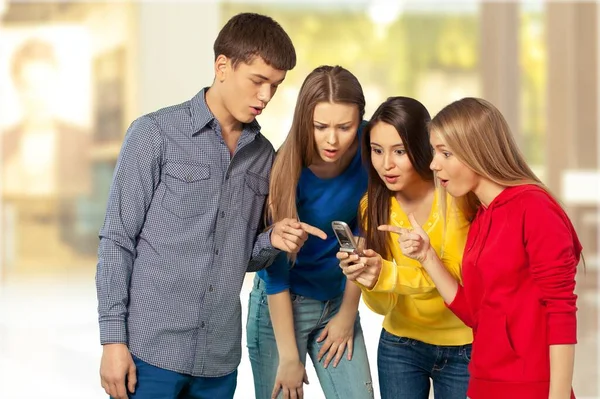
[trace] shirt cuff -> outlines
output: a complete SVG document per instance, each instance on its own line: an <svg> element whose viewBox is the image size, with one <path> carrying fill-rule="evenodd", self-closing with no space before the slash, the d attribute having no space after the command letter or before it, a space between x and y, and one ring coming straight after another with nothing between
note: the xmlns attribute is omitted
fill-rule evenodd
<svg viewBox="0 0 600 399"><path fill-rule="evenodd" d="M575 313L550 313L548 316L548 341L549 345L560 345L577 344L577 321Z"/></svg>
<svg viewBox="0 0 600 399"><path fill-rule="evenodd" d="M106 344L117 343L128 344L126 322L117 320L106 320L104 321L100 321L99 325L100 329L100 340L102 345Z"/></svg>

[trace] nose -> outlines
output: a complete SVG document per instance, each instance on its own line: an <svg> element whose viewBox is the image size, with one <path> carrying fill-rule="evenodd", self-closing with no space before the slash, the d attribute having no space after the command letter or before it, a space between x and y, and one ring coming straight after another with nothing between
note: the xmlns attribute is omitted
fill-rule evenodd
<svg viewBox="0 0 600 399"><path fill-rule="evenodd" d="M266 105L270 100L272 98L272 94L271 85L269 84L265 84L260 87L257 98Z"/></svg>
<svg viewBox="0 0 600 399"><path fill-rule="evenodd" d="M436 157L434 156L431 163L430 164L430 169L435 172L439 171L441 169L436 161Z"/></svg>
<svg viewBox="0 0 600 399"><path fill-rule="evenodd" d="M389 170L390 170L394 167L394 163L392 162L392 158L390 155L386 154L384 156L384 169Z"/></svg>
<svg viewBox="0 0 600 399"><path fill-rule="evenodd" d="M337 144L338 140L338 138L336 132L334 128L330 128L328 129L327 142L328 144L333 145Z"/></svg>

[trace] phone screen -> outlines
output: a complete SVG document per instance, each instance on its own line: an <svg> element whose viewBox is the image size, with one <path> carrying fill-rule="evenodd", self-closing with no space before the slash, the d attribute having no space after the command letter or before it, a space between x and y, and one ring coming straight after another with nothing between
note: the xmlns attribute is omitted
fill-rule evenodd
<svg viewBox="0 0 600 399"><path fill-rule="evenodd" d="M332 223L332 227L340 245L340 250L346 252L354 252L356 249L356 244L352 233L346 223L336 221Z"/></svg>

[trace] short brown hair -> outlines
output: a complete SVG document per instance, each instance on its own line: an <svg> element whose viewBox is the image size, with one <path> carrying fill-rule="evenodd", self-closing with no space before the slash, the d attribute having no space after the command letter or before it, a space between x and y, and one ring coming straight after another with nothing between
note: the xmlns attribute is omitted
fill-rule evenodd
<svg viewBox="0 0 600 399"><path fill-rule="evenodd" d="M214 45L215 60L219 55L223 55L231 59L234 69L240 62L251 63L254 57L259 56L263 59L265 63L279 70L292 70L296 64L296 56L295 49L290 38L281 26L270 17L254 13L240 13L231 18L220 31Z"/></svg>

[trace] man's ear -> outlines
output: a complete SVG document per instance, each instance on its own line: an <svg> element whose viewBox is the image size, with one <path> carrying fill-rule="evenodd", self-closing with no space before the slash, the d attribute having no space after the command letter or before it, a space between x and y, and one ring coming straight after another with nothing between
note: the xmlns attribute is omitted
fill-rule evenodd
<svg viewBox="0 0 600 399"><path fill-rule="evenodd" d="M222 83L225 79L227 75L227 73L231 66L231 63L229 59L225 56L221 54L216 58L214 66L215 70L215 76L218 81Z"/></svg>

